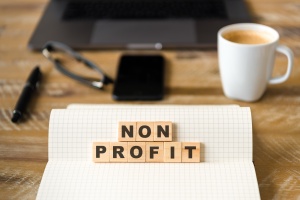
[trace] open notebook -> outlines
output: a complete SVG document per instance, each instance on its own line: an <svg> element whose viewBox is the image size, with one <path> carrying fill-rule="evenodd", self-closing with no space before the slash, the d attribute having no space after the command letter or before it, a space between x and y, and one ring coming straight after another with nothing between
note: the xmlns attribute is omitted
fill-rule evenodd
<svg viewBox="0 0 300 200"><path fill-rule="evenodd" d="M36 199L165 199L260 199L259 191L254 166L252 160L252 126L250 109L237 106L119 106L112 105L104 106L82 106L74 105L66 109L56 109L51 112L49 132L49 158ZM118 121L173 121L173 141L194 141L201 142L201 163L93 163L92 158L92 141L117 141Z"/></svg>

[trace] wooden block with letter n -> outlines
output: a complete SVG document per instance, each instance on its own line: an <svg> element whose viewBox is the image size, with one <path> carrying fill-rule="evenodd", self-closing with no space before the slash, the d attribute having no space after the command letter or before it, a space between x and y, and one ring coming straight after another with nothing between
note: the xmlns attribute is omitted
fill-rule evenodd
<svg viewBox="0 0 300 200"><path fill-rule="evenodd" d="M136 139L136 122L119 122L118 131L118 141L135 141Z"/></svg>
<svg viewBox="0 0 300 200"><path fill-rule="evenodd" d="M200 162L200 143L198 142L182 142L182 156L181 158L182 162Z"/></svg>
<svg viewBox="0 0 300 200"><path fill-rule="evenodd" d="M172 130L173 132L172 126L172 122L168 121L163 121L161 122L154 122L154 141L172 141L172 137L173 135Z"/></svg>
<svg viewBox="0 0 300 200"><path fill-rule="evenodd" d="M128 146L127 142L110 142L110 162L127 162L127 158Z"/></svg>
<svg viewBox="0 0 300 200"><path fill-rule="evenodd" d="M164 162L181 162L181 142L164 142Z"/></svg>
<svg viewBox="0 0 300 200"><path fill-rule="evenodd" d="M162 142L146 142L146 162L164 162L164 143Z"/></svg>
<svg viewBox="0 0 300 200"><path fill-rule="evenodd" d="M92 148L93 154L93 161L97 163L98 162L109 162L110 148L110 142L93 142L93 150Z"/></svg>
<svg viewBox="0 0 300 200"><path fill-rule="evenodd" d="M128 142L128 162L145 162L146 153L145 142Z"/></svg>
<svg viewBox="0 0 300 200"><path fill-rule="evenodd" d="M136 139L136 141L153 141L154 130L153 125L154 127L154 122L137 122Z"/></svg>

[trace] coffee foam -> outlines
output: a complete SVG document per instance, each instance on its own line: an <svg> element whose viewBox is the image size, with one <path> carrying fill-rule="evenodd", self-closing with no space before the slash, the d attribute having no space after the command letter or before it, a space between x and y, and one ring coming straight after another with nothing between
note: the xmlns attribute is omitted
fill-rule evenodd
<svg viewBox="0 0 300 200"><path fill-rule="evenodd" d="M263 44L271 42L273 37L272 36L272 35L266 32L250 30L234 30L223 34L223 36L225 39L235 43L246 44Z"/></svg>

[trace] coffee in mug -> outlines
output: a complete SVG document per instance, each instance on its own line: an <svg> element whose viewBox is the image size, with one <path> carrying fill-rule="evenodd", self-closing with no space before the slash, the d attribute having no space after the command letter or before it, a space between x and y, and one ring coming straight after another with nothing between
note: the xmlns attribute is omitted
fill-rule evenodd
<svg viewBox="0 0 300 200"><path fill-rule="evenodd" d="M249 30L235 30L237 31L232 31L227 33L223 35L224 38L230 41L235 43L246 44L262 44L269 43L272 37L268 33L264 32Z"/></svg>
<svg viewBox="0 0 300 200"><path fill-rule="evenodd" d="M293 65L293 52L287 47L278 43L279 39L279 35L277 31L267 26L251 23L242 23L240 24L235 24L227 26L219 30L218 35L218 52L219 66L223 90L226 96L229 98L246 101L256 101L261 97L266 89L268 83L271 84L276 84L281 83L287 80L291 73ZM273 78L272 73L274 65L276 51L277 51L286 55L288 59L288 65L286 73L282 76Z"/></svg>

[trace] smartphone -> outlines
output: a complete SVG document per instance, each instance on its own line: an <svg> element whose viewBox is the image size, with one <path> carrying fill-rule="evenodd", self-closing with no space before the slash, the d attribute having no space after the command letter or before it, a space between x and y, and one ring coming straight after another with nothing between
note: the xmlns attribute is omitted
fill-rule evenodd
<svg viewBox="0 0 300 200"><path fill-rule="evenodd" d="M123 55L120 60L118 68L117 76L114 87L113 94L113 98L116 100L162 100L164 93L164 58L160 55Z"/></svg>

